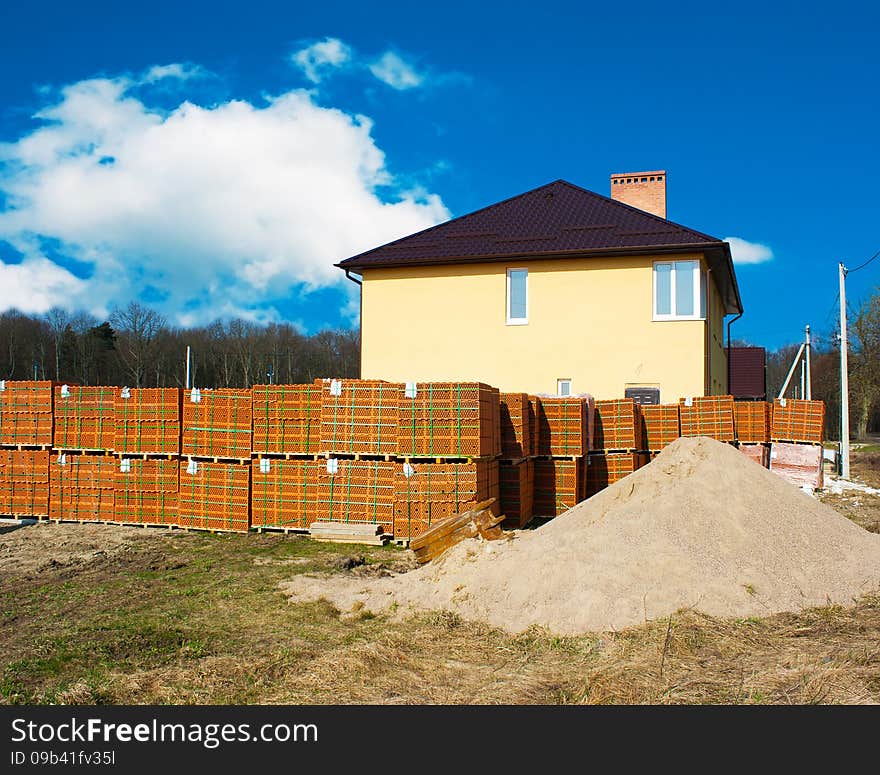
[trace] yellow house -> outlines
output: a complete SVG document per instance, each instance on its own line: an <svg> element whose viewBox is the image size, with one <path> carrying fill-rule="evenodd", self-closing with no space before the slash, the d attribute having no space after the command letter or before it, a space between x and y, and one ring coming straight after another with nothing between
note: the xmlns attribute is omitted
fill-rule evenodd
<svg viewBox="0 0 880 775"><path fill-rule="evenodd" d="M669 402L688 396L727 393L727 368L724 345L724 317L743 312L728 244L665 219L665 171L612 175L610 199L560 180L340 262L339 267L361 287L361 378L397 381L483 381L506 391L559 394L590 393L599 399L633 395L643 402Z"/></svg>

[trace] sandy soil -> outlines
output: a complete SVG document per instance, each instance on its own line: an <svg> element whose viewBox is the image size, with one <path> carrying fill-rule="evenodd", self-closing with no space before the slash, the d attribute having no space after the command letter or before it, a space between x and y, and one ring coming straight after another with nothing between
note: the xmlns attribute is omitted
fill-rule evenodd
<svg viewBox="0 0 880 775"><path fill-rule="evenodd" d="M305 574L281 585L292 601L326 599L343 611L389 611L398 615L439 608L516 633L535 625L563 634L621 629L689 608L714 616L733 617L761 616L833 603L850 604L862 595L880 590L880 539L727 446L706 438L679 439L647 466L538 529L514 533L510 540L488 543L471 540L458 545L438 561L411 573L375 579Z"/></svg>

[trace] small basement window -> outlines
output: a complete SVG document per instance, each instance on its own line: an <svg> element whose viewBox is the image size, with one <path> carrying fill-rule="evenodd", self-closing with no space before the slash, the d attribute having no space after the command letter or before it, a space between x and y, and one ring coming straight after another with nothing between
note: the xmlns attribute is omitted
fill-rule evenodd
<svg viewBox="0 0 880 775"><path fill-rule="evenodd" d="M506 321L507 325L522 325L528 323L528 270L524 268L512 268L507 270Z"/></svg>
<svg viewBox="0 0 880 775"><path fill-rule="evenodd" d="M700 320L705 318L705 282L699 261L690 261L654 262L654 320Z"/></svg>
<svg viewBox="0 0 880 775"><path fill-rule="evenodd" d="M572 395L571 390L571 379L557 379L557 395L561 397L567 397Z"/></svg>

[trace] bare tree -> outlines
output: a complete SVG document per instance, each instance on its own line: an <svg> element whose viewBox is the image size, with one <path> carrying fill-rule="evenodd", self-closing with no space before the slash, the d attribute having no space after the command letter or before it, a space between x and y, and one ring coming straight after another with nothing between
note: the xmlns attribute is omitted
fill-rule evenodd
<svg viewBox="0 0 880 775"><path fill-rule="evenodd" d="M118 350L135 387L143 387L146 369L155 353L155 345L157 338L166 325L165 319L157 312L132 300L124 309L116 308L111 315L110 321L116 330L118 338Z"/></svg>
<svg viewBox="0 0 880 775"><path fill-rule="evenodd" d="M61 344L64 333L72 318L67 311L57 306L51 309L45 314L44 318L50 330L54 347L55 365L54 380L61 380Z"/></svg>

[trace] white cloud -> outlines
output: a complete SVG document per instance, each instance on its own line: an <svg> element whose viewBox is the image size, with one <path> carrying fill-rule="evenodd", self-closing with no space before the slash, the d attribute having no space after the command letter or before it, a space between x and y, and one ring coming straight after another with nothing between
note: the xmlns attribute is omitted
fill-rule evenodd
<svg viewBox="0 0 880 775"><path fill-rule="evenodd" d="M321 41L314 43L294 53L291 58L294 64L301 69L307 78L314 83L319 83L328 71L345 66L352 58L352 50L339 39L329 37Z"/></svg>
<svg viewBox="0 0 880 775"><path fill-rule="evenodd" d="M763 244L751 242L737 237L726 237L724 241L730 243L732 258L734 263L739 265L764 263L773 259L774 255L772 249L768 246Z"/></svg>
<svg viewBox="0 0 880 775"><path fill-rule="evenodd" d="M230 314L268 321L279 316L271 304L301 283L312 289L347 283L333 262L426 227L449 217L440 197L431 193L400 189L372 136L370 119L316 104L310 92L295 89L258 105L235 100L207 108L187 102L165 112L128 93L138 83L121 77L80 81L63 89L59 98L36 115L46 123L15 142L0 144L0 189L8 204L0 213L0 240L8 240L24 257L20 264L0 264L0 307L40 311L55 304L85 308L97 315L150 289L165 298L154 305L175 321L191 324ZM46 239L52 240L53 250L93 270L84 281L45 255ZM378 186L397 192L391 200L379 196Z"/></svg>
<svg viewBox="0 0 880 775"><path fill-rule="evenodd" d="M16 308L28 314L43 314L56 305L70 307L65 301L84 292L84 283L56 264L45 258L36 256L26 259L22 263L8 265L0 261L0 310Z"/></svg>
<svg viewBox="0 0 880 775"><path fill-rule="evenodd" d="M166 65L156 65L148 68L140 79L143 83L150 84L169 78L184 81L194 78L204 77L206 73L203 69L197 66L173 63Z"/></svg>
<svg viewBox="0 0 880 775"><path fill-rule="evenodd" d="M407 62L393 51L387 51L368 67L375 77L397 90L404 90L414 88L423 84L425 76L416 71L413 65Z"/></svg>

